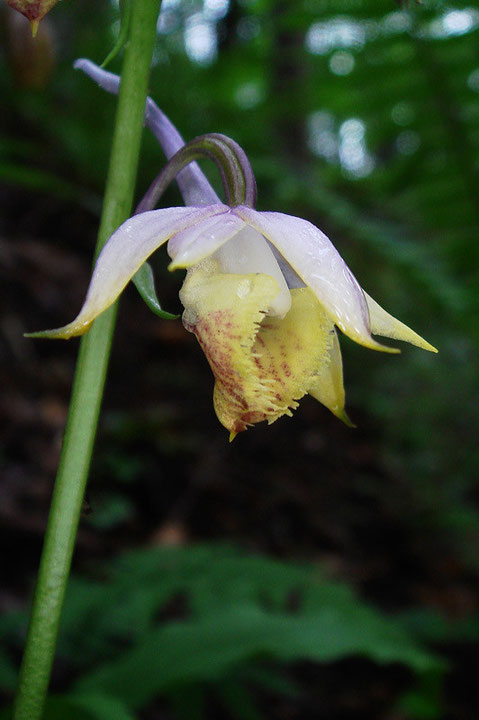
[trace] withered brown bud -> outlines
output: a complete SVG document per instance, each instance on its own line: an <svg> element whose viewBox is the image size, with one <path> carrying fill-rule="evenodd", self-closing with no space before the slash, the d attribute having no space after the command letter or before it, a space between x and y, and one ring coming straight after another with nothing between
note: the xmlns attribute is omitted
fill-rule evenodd
<svg viewBox="0 0 479 720"><path fill-rule="evenodd" d="M36 36L40 22L49 11L59 0L6 0L8 5L22 14L29 20L33 37Z"/></svg>
<svg viewBox="0 0 479 720"><path fill-rule="evenodd" d="M47 17L39 28L37 36L33 39L27 20L19 14L3 5L2 21L2 41L5 58L17 85L32 88L42 88L47 84L53 70L55 53L54 46L53 29Z"/></svg>

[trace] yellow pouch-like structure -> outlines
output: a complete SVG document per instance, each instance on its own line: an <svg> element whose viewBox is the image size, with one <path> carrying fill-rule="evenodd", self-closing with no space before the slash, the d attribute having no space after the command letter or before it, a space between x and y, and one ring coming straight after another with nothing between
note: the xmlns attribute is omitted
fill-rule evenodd
<svg viewBox="0 0 479 720"><path fill-rule="evenodd" d="M329 319L312 291L307 287L291 290L292 306L285 318L267 316L269 306L278 292L278 285L273 278L265 274L228 274L219 272L217 263L210 259L189 270L179 297L185 308L183 322L186 328L195 334L215 375L214 404L217 416L233 437L251 425L264 420L271 423L283 415L290 415L305 394L310 393L339 417L348 422L344 409L344 393L340 350L333 322Z"/></svg>

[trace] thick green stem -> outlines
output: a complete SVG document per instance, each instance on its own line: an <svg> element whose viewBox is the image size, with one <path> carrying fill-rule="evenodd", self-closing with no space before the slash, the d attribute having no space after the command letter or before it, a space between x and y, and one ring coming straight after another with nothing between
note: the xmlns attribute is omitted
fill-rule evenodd
<svg viewBox="0 0 479 720"><path fill-rule="evenodd" d="M14 720L39 720L42 716L54 655L63 601L68 578L97 424L116 315L115 305L98 318L87 335L82 339L70 408L36 587L14 711ZM156 23L161 0L133 0L129 38L126 46L112 148L96 254L100 251L109 236L130 215L136 178L149 71L156 33Z"/></svg>

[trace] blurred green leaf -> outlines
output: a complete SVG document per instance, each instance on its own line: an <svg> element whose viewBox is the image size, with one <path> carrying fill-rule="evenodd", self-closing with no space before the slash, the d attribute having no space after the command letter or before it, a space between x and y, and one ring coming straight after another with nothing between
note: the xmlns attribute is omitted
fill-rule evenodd
<svg viewBox="0 0 479 720"><path fill-rule="evenodd" d="M135 720L135 716L129 711L126 705L117 699L99 694L94 694L90 695L78 695L50 696L47 700L44 713L44 720Z"/></svg>
<svg viewBox="0 0 479 720"><path fill-rule="evenodd" d="M243 555L231 549L201 547L144 551L127 555L116 566L109 589L96 589L104 592L103 607L108 596L108 616L98 621L94 616L104 610L91 599L89 612L85 613L84 603L80 607L95 637L113 632L115 637L137 637L137 643L130 649L83 676L76 684L77 691L105 693L122 699L135 707L140 707L162 692L172 691L181 686L203 682L217 682L234 668L258 659L272 659L288 662L301 659L329 662L354 655L365 656L379 663L402 663L419 673L430 671L440 672L444 665L437 658L420 648L399 622L392 620L360 601L345 586L321 579L311 568L297 568L262 557ZM176 621L158 627L154 619L164 601L179 592L185 592L193 616L180 622ZM66 633L74 622L81 649L81 616L67 614L64 623ZM295 612L287 610L288 599L293 593L298 597Z"/></svg>
<svg viewBox="0 0 479 720"><path fill-rule="evenodd" d="M273 615L253 607L239 606L216 616L193 622L174 623L150 633L149 637L119 660L112 662L84 677L77 683L77 689L109 693L137 707L141 707L158 694L176 686L201 681L217 681L234 666L258 658L272 658L289 662L301 659L330 662L354 655L362 655L381 663L402 663L418 671L442 668L441 663L419 648L401 628L355 603L346 608L324 607L308 617L291 617L283 614Z"/></svg>

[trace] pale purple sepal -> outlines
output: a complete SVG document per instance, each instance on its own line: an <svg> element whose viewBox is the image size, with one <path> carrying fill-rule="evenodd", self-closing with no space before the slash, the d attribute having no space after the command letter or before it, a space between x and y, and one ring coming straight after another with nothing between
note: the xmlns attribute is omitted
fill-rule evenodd
<svg viewBox="0 0 479 720"><path fill-rule="evenodd" d="M115 299L141 265L146 261L153 252L177 233L189 227L200 228L213 216L224 213L225 205L218 204L202 208L180 207L155 210L133 216L121 225L110 238L100 254L95 267L90 286L103 284L98 293L103 295L108 294L110 286Z"/></svg>
<svg viewBox="0 0 479 720"><path fill-rule="evenodd" d="M185 204L193 206L204 206L220 202L219 198L198 165L194 162L190 164L178 174L176 179ZM184 140L176 128L150 97L148 97L145 106L145 125L152 131L163 150L168 160L180 149L185 145ZM100 87L112 94L118 94L120 83L119 76L104 70L88 59L80 58L74 62L74 68L81 70L97 83Z"/></svg>
<svg viewBox="0 0 479 720"><path fill-rule="evenodd" d="M180 232L189 226L199 227L213 215L224 212L224 205L213 205L206 208L194 208L188 207L168 208L146 212L132 217L120 226L110 238L99 255L93 272L85 302L78 316L69 324L62 328L42 332L40 336L67 338L84 332L95 318L114 302L137 271L154 251L170 239L175 233Z"/></svg>
<svg viewBox="0 0 479 720"><path fill-rule="evenodd" d="M366 301L360 286L334 246L323 232L307 221L296 217L274 212L259 212L243 206L235 208L233 212L266 237L277 249L307 286L311 288L337 326L352 339L371 348L387 350L372 338L369 322L369 314Z"/></svg>

